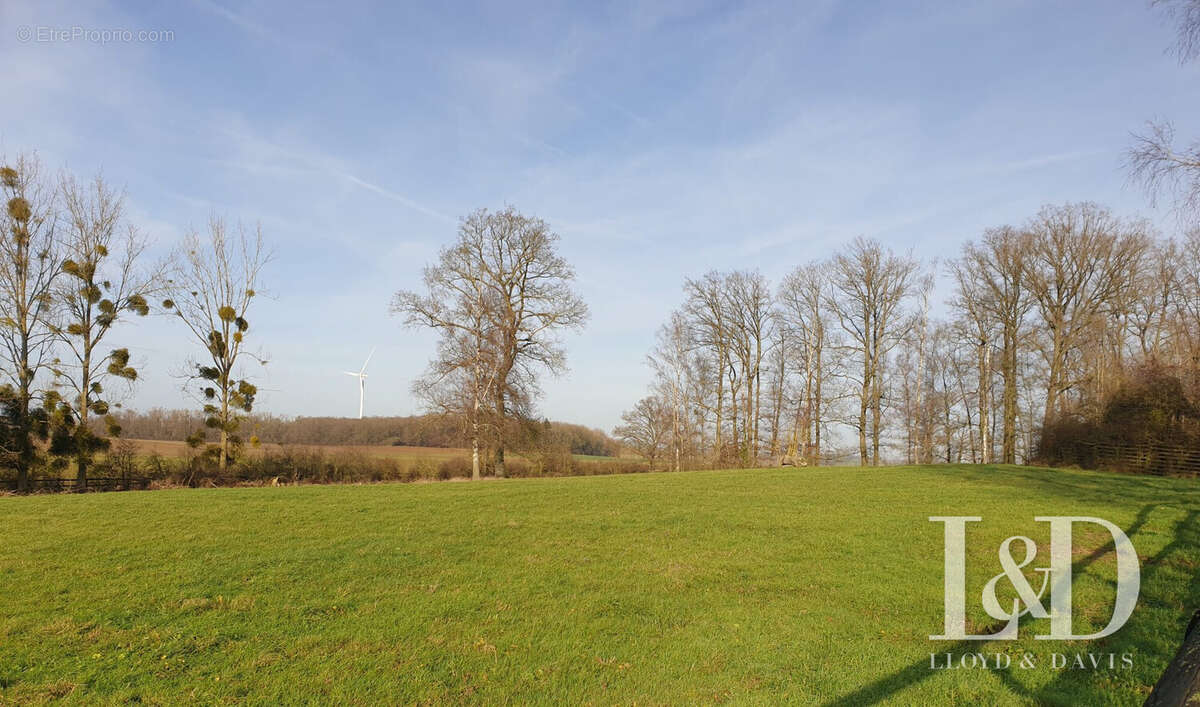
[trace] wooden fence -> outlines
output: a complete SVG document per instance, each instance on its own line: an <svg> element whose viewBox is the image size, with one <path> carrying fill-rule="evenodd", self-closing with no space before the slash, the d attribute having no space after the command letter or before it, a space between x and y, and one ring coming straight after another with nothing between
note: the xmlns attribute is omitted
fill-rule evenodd
<svg viewBox="0 0 1200 707"><path fill-rule="evenodd" d="M1158 475L1195 477L1200 475L1200 448L1153 444L1135 445L1119 445L1106 443L1080 442L1078 451L1081 466L1088 468L1100 468L1139 473Z"/></svg>

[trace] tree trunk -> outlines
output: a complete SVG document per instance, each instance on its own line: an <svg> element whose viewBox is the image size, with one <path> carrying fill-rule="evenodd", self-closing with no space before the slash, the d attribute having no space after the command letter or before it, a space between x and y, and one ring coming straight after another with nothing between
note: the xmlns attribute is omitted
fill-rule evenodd
<svg viewBox="0 0 1200 707"><path fill-rule="evenodd" d="M807 457L812 441L812 431L814 376L812 354L812 347L807 340L805 346L805 376L803 402L800 406L803 410L804 429L799 441L802 446L800 452ZM798 408L797 420L801 419Z"/></svg>
<svg viewBox="0 0 1200 707"><path fill-rule="evenodd" d="M87 488L87 473L89 461L87 455L81 453L76 456L77 471L76 488L76 492L86 492Z"/></svg>
<svg viewBox="0 0 1200 707"><path fill-rule="evenodd" d="M674 464L674 468L676 472L681 471L681 443L682 432L680 422L679 406L675 405L673 410Z"/></svg>
<svg viewBox="0 0 1200 707"><path fill-rule="evenodd" d="M83 344L84 354L82 360L79 414L75 432L76 463L77 467L76 492L83 492L87 491L87 473L92 450L83 448L90 442L87 438L88 418L90 410L91 358L90 352L93 345L90 335L91 327L90 317L85 319L84 326L85 336Z"/></svg>
<svg viewBox="0 0 1200 707"><path fill-rule="evenodd" d="M722 454L722 438L723 416L724 390L724 363L725 361L723 349L718 348L717 355L717 364L715 368L717 375L717 383L715 416L715 441L714 439L715 460L719 461Z"/></svg>
<svg viewBox="0 0 1200 707"><path fill-rule="evenodd" d="M229 400L229 384L225 382L225 388L222 395L222 408L219 457L219 473L223 478L227 469L229 454L229 436L228 431L230 418L228 398ZM225 378L227 381L229 373L225 373Z"/></svg>
<svg viewBox="0 0 1200 707"><path fill-rule="evenodd" d="M1011 327L1006 327L1002 369L1004 381L1003 402L1003 425L1002 464L1016 464L1016 421L1018 410L1016 351L1016 334Z"/></svg>
<svg viewBox="0 0 1200 707"><path fill-rule="evenodd" d="M15 463L17 475L17 490L21 493L28 493L30 489L30 471L32 456L32 446L29 442L27 424L24 420L19 431L21 439L17 440L18 450Z"/></svg>
<svg viewBox="0 0 1200 707"><path fill-rule="evenodd" d="M1059 333L1060 327L1055 326L1054 333L1053 347L1048 374L1043 421L1043 429L1049 426L1057 416L1059 395L1064 364L1064 354L1061 334Z"/></svg>
<svg viewBox="0 0 1200 707"><path fill-rule="evenodd" d="M18 492L25 493L31 491L30 480L30 471L33 465L35 450L31 437L32 431L30 421L30 396L29 392L32 382L26 375L21 375L18 380L20 385L19 396L19 439L17 440L18 452L16 458L17 486ZM28 352L22 354L28 361Z"/></svg>
<svg viewBox="0 0 1200 707"><path fill-rule="evenodd" d="M990 360L990 347L986 339L981 339L979 354L979 389L978 393L979 419L980 463L987 464L991 462L990 420L991 414L990 385L991 381Z"/></svg>
<svg viewBox="0 0 1200 707"><path fill-rule="evenodd" d="M739 405L737 396L738 392L737 388L731 384L730 394L731 434L731 438L735 454L734 458L735 464L739 451L737 448L740 444L741 439L738 427ZM723 450L718 451L719 458L723 458Z"/></svg>
<svg viewBox="0 0 1200 707"><path fill-rule="evenodd" d="M810 402L812 431L811 440L813 445L810 465L815 466L819 464L821 447L822 397L822 383L823 369L821 361L823 349L823 331L818 334L818 343L814 350L815 362L814 366L815 380L812 391L812 398Z"/></svg>
<svg viewBox="0 0 1200 707"><path fill-rule="evenodd" d="M781 359L779 377L776 381L776 386L775 393L773 397L773 415L770 448L770 453L772 458L779 456L779 431L783 401L783 390L784 364Z"/></svg>
<svg viewBox="0 0 1200 707"><path fill-rule="evenodd" d="M496 439L497 438L494 461L495 463L495 475L499 478L505 478L506 474L504 452L503 426L506 414L506 407L505 396L502 388L497 394L497 422L500 427L497 431Z"/></svg>
<svg viewBox="0 0 1200 707"><path fill-rule="evenodd" d="M872 450L872 466L880 466L881 424L882 374L881 359L876 352L873 367L871 395L872 428L871 432ZM877 353L879 347L875 347Z"/></svg>
<svg viewBox="0 0 1200 707"><path fill-rule="evenodd" d="M870 403L872 376L869 363L868 354L864 351L864 366L862 388L860 398L860 411L858 428L860 459L861 466L867 466L869 462L867 440L868 411Z"/></svg>
<svg viewBox="0 0 1200 707"><path fill-rule="evenodd" d="M916 399L915 410L917 437L915 444L915 456L918 463L929 463L925 442L926 436L925 431L929 424L925 400L925 382L926 356L928 345L928 322L929 302L928 293L923 297L923 306L918 345L918 359L916 375Z"/></svg>
<svg viewBox="0 0 1200 707"><path fill-rule="evenodd" d="M755 354L756 358L754 376L754 384L755 390L753 415L754 413L752 448L752 457L755 467L759 461L760 424L761 416L761 378L762 352L761 335L756 335L756 345Z"/></svg>
<svg viewBox="0 0 1200 707"><path fill-rule="evenodd" d="M946 443L945 454L945 462L948 464L952 463L953 451L952 447L953 443L952 408L950 396L947 389L947 393L942 396L944 401L943 412ZM943 382L944 388L946 381L943 375Z"/></svg>
<svg viewBox="0 0 1200 707"><path fill-rule="evenodd" d="M473 424L472 443L472 480L477 481L481 479L480 468L480 447L479 442L478 423Z"/></svg>
<svg viewBox="0 0 1200 707"><path fill-rule="evenodd" d="M746 377L745 413L742 434L742 467L750 467L754 461L754 451L750 446L754 444L755 426L759 421L754 419L754 402L755 398L754 383L754 374L750 370L750 366L747 362L745 367Z"/></svg>

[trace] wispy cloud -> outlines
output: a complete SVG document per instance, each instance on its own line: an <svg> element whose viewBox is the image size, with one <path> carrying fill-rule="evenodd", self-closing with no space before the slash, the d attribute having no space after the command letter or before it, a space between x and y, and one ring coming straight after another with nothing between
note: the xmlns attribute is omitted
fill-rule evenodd
<svg viewBox="0 0 1200 707"><path fill-rule="evenodd" d="M232 9L214 0L191 0L192 4L226 21L255 40L291 50L296 50L346 61L346 56L327 42L307 40L293 33L285 31L277 25L269 25L252 18L246 13Z"/></svg>
<svg viewBox="0 0 1200 707"><path fill-rule="evenodd" d="M455 223L456 219L439 211L435 210L395 192L345 172L334 172L338 177L366 190L397 202L409 208L448 223Z"/></svg>

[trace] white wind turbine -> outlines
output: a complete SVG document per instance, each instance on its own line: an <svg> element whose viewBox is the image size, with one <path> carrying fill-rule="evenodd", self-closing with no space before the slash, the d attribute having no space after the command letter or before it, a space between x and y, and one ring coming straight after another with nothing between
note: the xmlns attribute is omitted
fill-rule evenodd
<svg viewBox="0 0 1200 707"><path fill-rule="evenodd" d="M375 348L373 348L367 358L359 372L354 372L344 371L346 375L357 377L359 381L360 392L359 419L363 419L363 415L365 392L365 380L368 376L365 372L366 367L374 353Z"/></svg>

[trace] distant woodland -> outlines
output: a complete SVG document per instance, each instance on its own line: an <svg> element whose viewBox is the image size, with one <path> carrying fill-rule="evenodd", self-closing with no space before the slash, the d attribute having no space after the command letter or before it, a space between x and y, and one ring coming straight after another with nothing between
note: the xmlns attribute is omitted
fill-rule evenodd
<svg viewBox="0 0 1200 707"><path fill-rule="evenodd" d="M450 448L467 446L468 440L459 420L451 416L433 414L401 417L372 417L360 419L329 417L285 417L255 413L248 418L243 428L262 445L388 445ZM120 411L113 413L125 438L157 440L183 440L205 424L202 411L152 409L145 412ZM525 437L552 438L556 446L567 446L574 455L617 456L621 446L602 431L575 424L543 421L525 424Z"/></svg>

